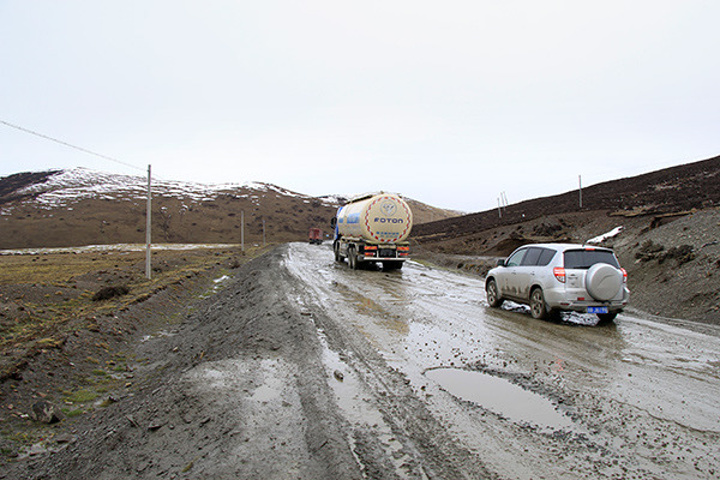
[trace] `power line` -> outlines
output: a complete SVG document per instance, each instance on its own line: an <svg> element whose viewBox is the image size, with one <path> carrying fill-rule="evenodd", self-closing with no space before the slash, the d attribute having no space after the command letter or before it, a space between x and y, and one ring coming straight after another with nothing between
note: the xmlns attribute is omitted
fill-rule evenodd
<svg viewBox="0 0 720 480"><path fill-rule="evenodd" d="M7 126L32 135L72 148L85 153L117 163L138 170L144 171L144 169L136 166L111 157L80 147L58 139L49 136L8 122L0 119L0 123L1 123Z"/></svg>

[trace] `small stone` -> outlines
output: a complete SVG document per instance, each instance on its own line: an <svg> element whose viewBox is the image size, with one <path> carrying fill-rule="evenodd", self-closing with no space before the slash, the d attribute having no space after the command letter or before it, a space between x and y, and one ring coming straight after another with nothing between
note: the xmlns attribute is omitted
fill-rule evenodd
<svg viewBox="0 0 720 480"><path fill-rule="evenodd" d="M126 418L130 423L133 427L139 427L139 424L132 415L127 415Z"/></svg>
<svg viewBox="0 0 720 480"><path fill-rule="evenodd" d="M55 442L58 444L71 444L76 442L78 438L74 435L68 434L61 434L55 437Z"/></svg>
<svg viewBox="0 0 720 480"><path fill-rule="evenodd" d="M48 424L56 423L62 420L63 416L59 408L45 400L39 400L32 405L30 416L33 420L43 423Z"/></svg>

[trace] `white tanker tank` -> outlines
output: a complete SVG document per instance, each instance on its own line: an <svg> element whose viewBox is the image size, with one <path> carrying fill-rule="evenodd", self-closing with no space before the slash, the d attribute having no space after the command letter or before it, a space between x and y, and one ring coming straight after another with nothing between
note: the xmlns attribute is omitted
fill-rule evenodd
<svg viewBox="0 0 720 480"><path fill-rule="evenodd" d="M412 227L412 212L408 204L396 194L380 193L358 197L339 209L334 220L335 234L334 249L336 261L342 261L347 257L351 267L355 269L364 263L381 263L384 270L400 269L409 254L409 244L407 240Z"/></svg>

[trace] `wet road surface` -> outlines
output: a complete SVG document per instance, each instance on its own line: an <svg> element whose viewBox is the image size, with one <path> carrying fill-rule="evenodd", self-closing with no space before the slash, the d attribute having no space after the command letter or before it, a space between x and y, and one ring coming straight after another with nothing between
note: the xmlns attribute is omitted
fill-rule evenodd
<svg viewBox="0 0 720 480"><path fill-rule="evenodd" d="M502 310L487 307L482 279L408 262L402 271L352 270L345 264L335 264L329 245L292 244L283 265L299 280L297 303L308 310L320 308L329 320L318 326L326 366L343 380L334 384L335 399L347 421L357 429L371 428L393 460L397 478L421 478L423 469L408 468L408 455L422 430L429 420L443 427L447 452L465 451L456 461L463 477L532 478L718 478L720 474L720 341L717 330L710 327L703 333L622 313L610 326L597 326L593 316L570 314L561 323L533 320L525 308L509 303ZM411 421L396 403L390 402L382 377L388 372L402 375L413 394L412 402L422 402L420 417Z"/></svg>

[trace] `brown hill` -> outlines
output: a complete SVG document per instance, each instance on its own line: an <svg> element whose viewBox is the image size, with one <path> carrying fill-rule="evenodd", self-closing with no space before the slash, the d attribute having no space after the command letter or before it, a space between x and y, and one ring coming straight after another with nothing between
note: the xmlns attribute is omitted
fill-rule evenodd
<svg viewBox="0 0 720 480"><path fill-rule="evenodd" d="M472 253L493 252L498 251L498 245L487 234L489 230L530 222L536 236L557 235L560 231L568 229L558 222L551 227L555 232L543 232L543 218L554 215L561 215L568 218L573 215L593 212L592 215L633 217L640 216L658 217L670 214L720 205L720 156L709 159L637 176L598 184L582 189L582 208L580 208L578 190L558 195L525 201L503 208L501 213L496 209L419 225L413 231L413 238L428 247L441 245L447 250L449 246L447 242L461 239L472 244ZM514 243L509 241L507 248L499 248L500 253L507 253L508 247L511 251ZM472 239L481 239L482 246Z"/></svg>
<svg viewBox="0 0 720 480"><path fill-rule="evenodd" d="M0 249L36 247L57 247L96 244L145 243L146 178L102 173L83 169L20 173L0 179ZM270 184L222 185L217 186L153 180L152 221L153 241L157 243L240 243L244 225L244 240L247 245L306 240L309 227L318 227L330 233L329 221L344 199L340 197L311 197ZM446 218L457 213L438 209L410 199L417 223Z"/></svg>

